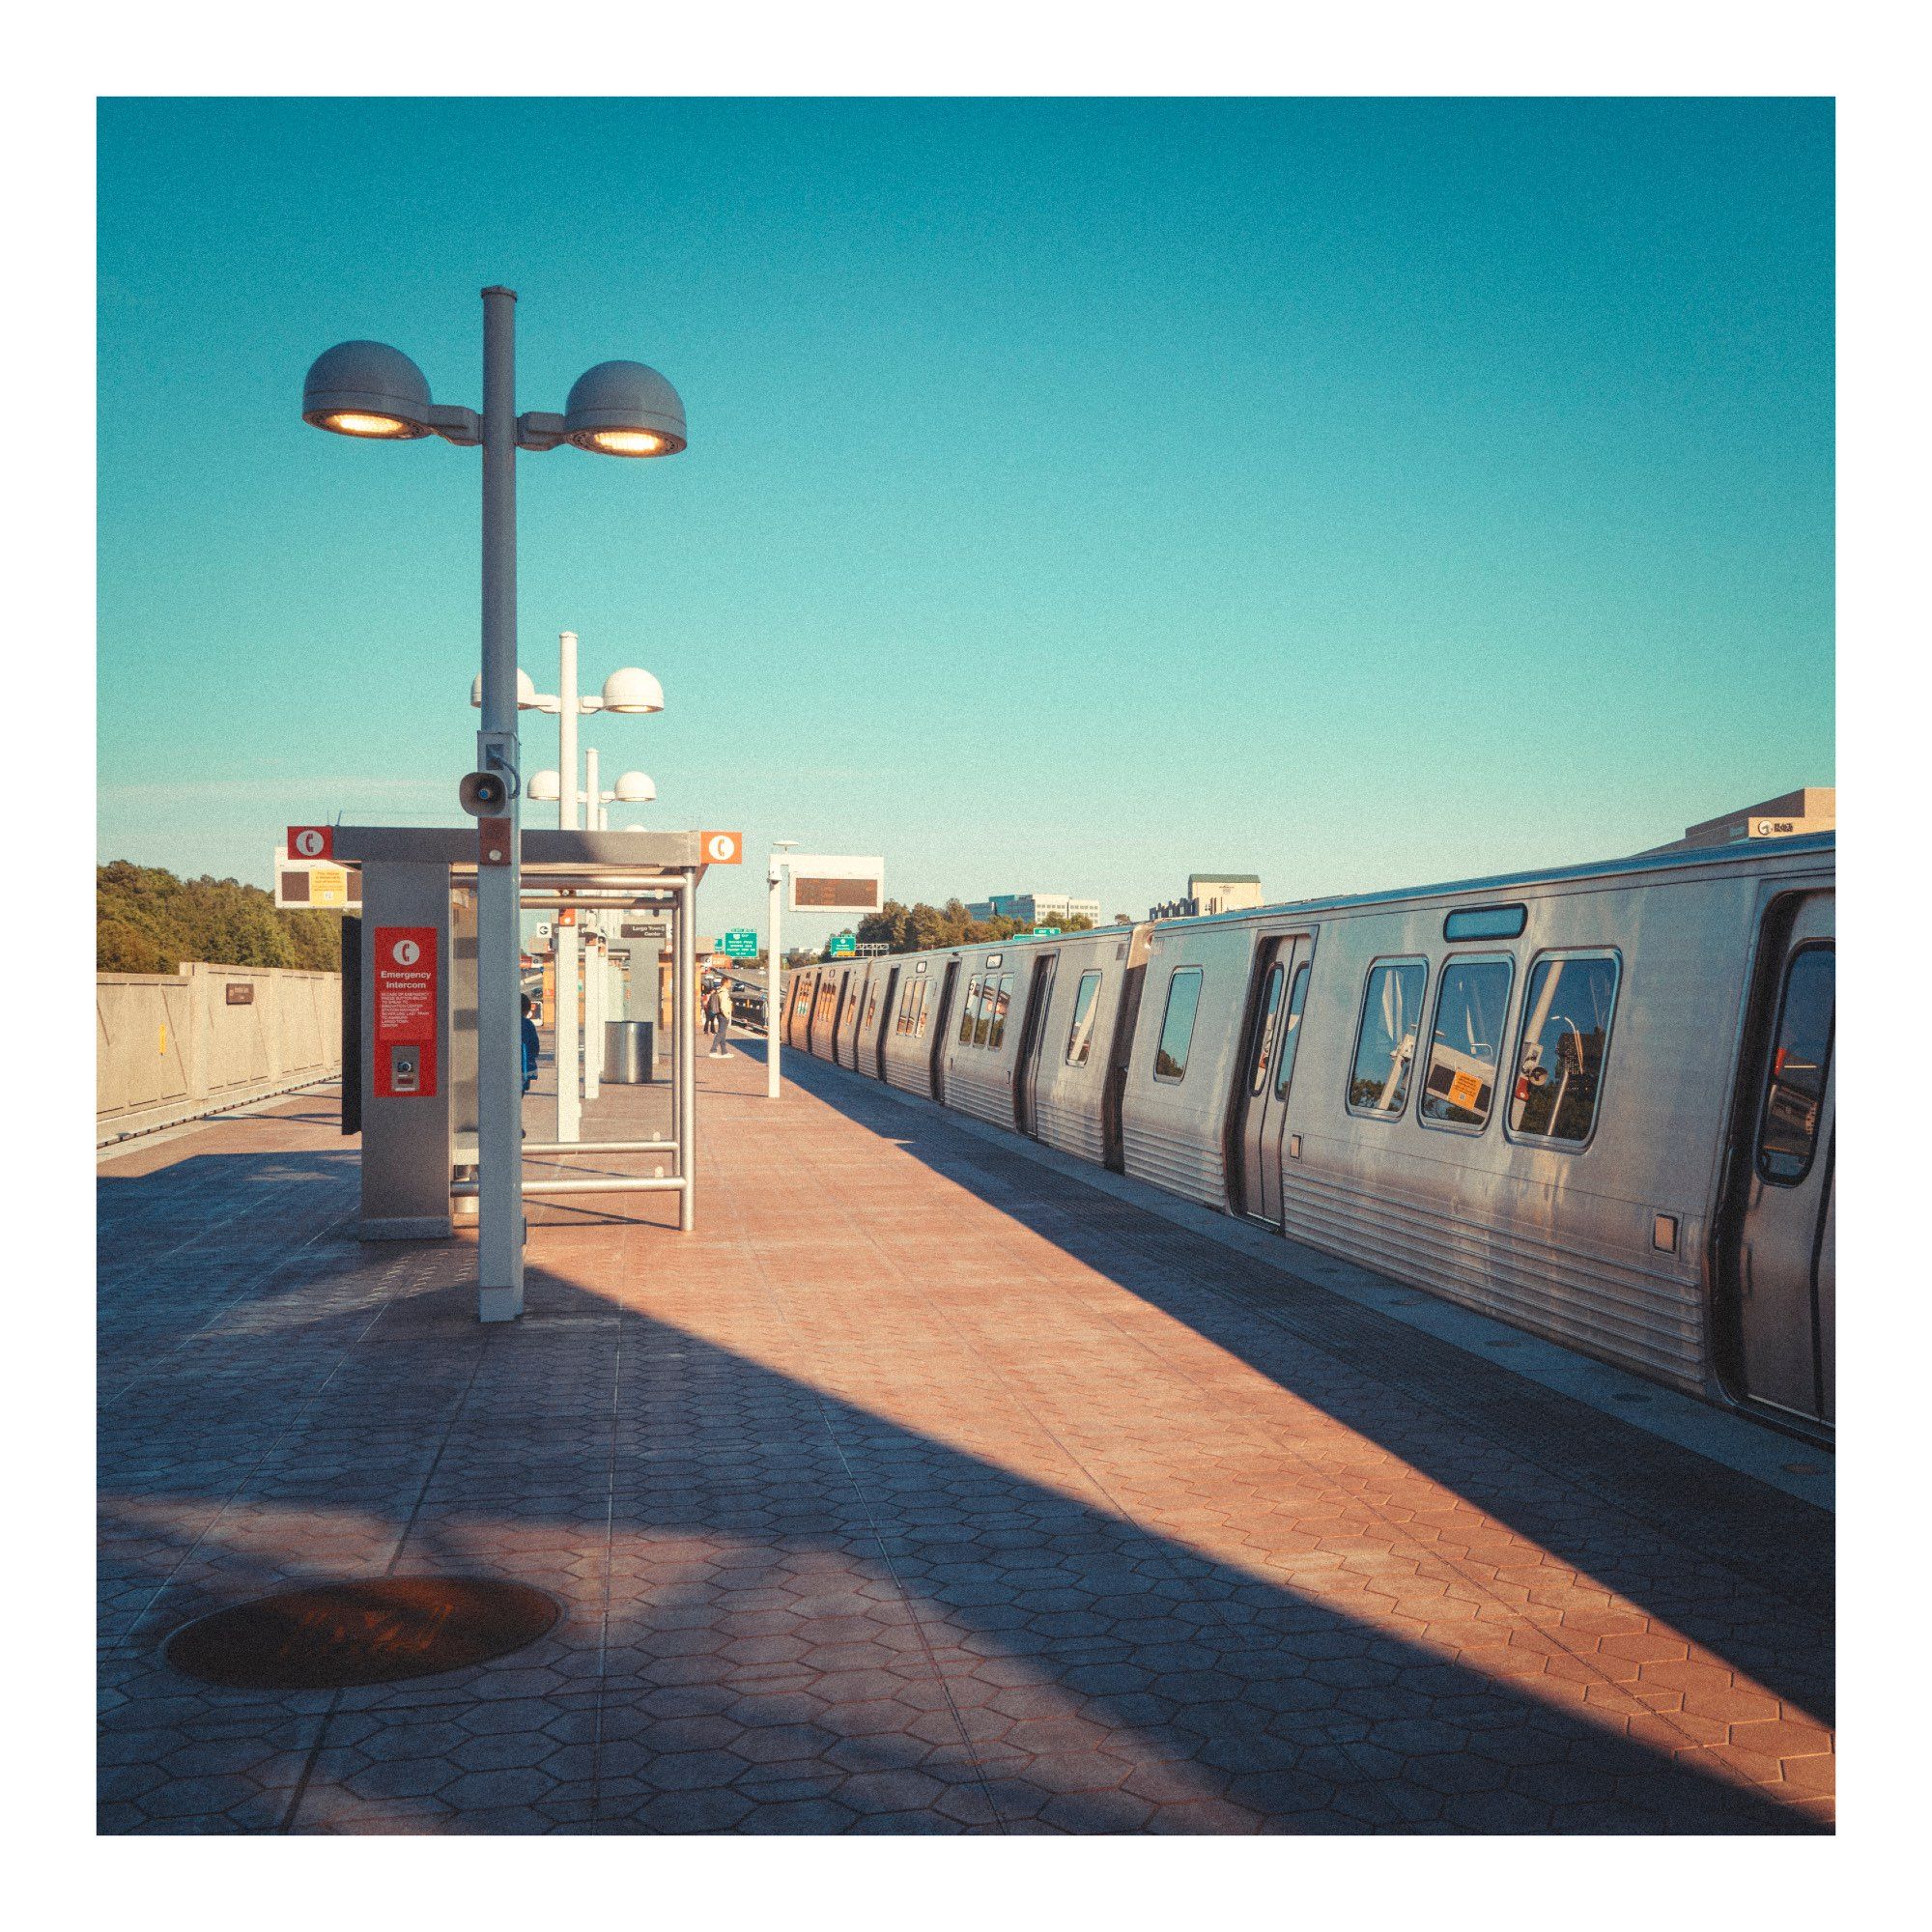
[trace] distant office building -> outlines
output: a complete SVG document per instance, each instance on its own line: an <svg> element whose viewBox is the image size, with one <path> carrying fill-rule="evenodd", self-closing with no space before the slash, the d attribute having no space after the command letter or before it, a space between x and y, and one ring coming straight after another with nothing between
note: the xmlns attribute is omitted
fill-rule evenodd
<svg viewBox="0 0 1932 1932"><path fill-rule="evenodd" d="M1195 901L1202 915L1259 907L1263 902L1259 874L1190 874L1188 880L1187 896Z"/></svg>
<svg viewBox="0 0 1932 1932"><path fill-rule="evenodd" d="M1032 893L991 895L987 900L968 903L966 910L969 918L978 921L1000 919L1018 921L1028 925L1052 924L1065 925L1072 918L1084 916L1096 925L1100 924L1100 901L1055 894Z"/></svg>
<svg viewBox="0 0 1932 1932"><path fill-rule="evenodd" d="M1649 850L1663 852L1724 846L1753 840L1795 837L1835 829L1835 787L1804 787L1767 801L1688 827L1682 838Z"/></svg>
<svg viewBox="0 0 1932 1932"><path fill-rule="evenodd" d="M1150 906L1148 918L1154 920L1205 916L1235 910L1257 908L1263 904L1260 877L1254 874L1189 874L1187 895L1175 900Z"/></svg>

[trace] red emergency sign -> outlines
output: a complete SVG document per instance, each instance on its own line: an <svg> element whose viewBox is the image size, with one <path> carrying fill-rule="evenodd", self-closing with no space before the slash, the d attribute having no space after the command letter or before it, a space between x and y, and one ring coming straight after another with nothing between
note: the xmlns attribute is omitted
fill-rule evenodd
<svg viewBox="0 0 1932 1932"><path fill-rule="evenodd" d="M332 825L317 826L291 826L287 828L286 849L291 860L332 860Z"/></svg>
<svg viewBox="0 0 1932 1932"><path fill-rule="evenodd" d="M437 1041L440 1001L437 931L434 927L378 926L374 938L374 1008L375 1094L384 1097L434 1096L437 1092Z"/></svg>

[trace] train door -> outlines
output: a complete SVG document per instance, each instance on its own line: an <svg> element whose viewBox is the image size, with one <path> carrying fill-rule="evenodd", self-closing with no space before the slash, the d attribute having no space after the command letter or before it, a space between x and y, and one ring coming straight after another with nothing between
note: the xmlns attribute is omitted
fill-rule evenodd
<svg viewBox="0 0 1932 1932"><path fill-rule="evenodd" d="M945 973L929 1033L929 1059L928 1081L930 1097L943 1104L944 1098L943 1062L952 1003L960 964L956 958L947 960Z"/></svg>
<svg viewBox="0 0 1932 1932"><path fill-rule="evenodd" d="M883 1081L886 1077L887 1037L894 1025L901 969L894 965L889 971L881 1002L878 1026L872 1044L874 1057L873 1075Z"/></svg>
<svg viewBox="0 0 1932 1932"><path fill-rule="evenodd" d="M1124 1174L1123 1100L1146 973L1145 961L1134 962L1130 948L1123 950L1128 960L1124 970L1102 1096L1103 1161L1106 1169Z"/></svg>
<svg viewBox="0 0 1932 1932"><path fill-rule="evenodd" d="M1264 942L1257 956L1245 1049L1237 1065L1240 1084L1230 1116L1231 1157L1227 1168L1236 1192L1236 1210L1279 1229L1282 1223L1281 1185L1283 1132L1306 991L1312 942L1306 935L1293 935Z"/></svg>
<svg viewBox="0 0 1932 1932"><path fill-rule="evenodd" d="M1035 1121L1035 1095L1047 1010L1050 1004L1057 964L1057 952L1034 960L1023 1034L1015 1063L1014 1087L1014 1125L1019 1132L1037 1138Z"/></svg>
<svg viewBox="0 0 1932 1932"><path fill-rule="evenodd" d="M851 1033L854 1008L862 995L860 987L854 984L855 970L847 968L841 980L839 1002L833 1037L831 1057L835 1065L845 1065L847 1043Z"/></svg>
<svg viewBox="0 0 1932 1932"><path fill-rule="evenodd" d="M1735 1299L1738 1378L1745 1396L1827 1424L1834 1419L1834 895L1806 894L1787 916L1776 905L1766 924L1777 974L1759 988L1760 1011L1747 1037L1751 1050L1749 1110L1739 1113L1744 1144L1734 1151L1736 1227L1729 1275Z"/></svg>

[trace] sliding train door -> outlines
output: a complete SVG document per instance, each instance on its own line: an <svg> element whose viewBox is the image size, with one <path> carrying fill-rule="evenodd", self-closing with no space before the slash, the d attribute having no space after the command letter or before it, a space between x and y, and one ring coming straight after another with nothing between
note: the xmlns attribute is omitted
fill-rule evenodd
<svg viewBox="0 0 1932 1932"><path fill-rule="evenodd" d="M1747 1034L1752 1053L1747 1109L1740 1109L1743 1145L1733 1150L1735 1217L1725 1274L1734 1299L1738 1393L1827 1425L1834 1420L1834 894L1823 891L1774 906L1766 926L1776 973L1760 980L1757 1021Z"/></svg>
<svg viewBox="0 0 1932 1932"><path fill-rule="evenodd" d="M1240 1087L1230 1114L1230 1157L1227 1170L1237 1195L1235 1210L1278 1229L1282 1224L1281 1183L1283 1132L1305 997L1313 941L1310 935L1290 935L1264 941L1257 955L1245 1050L1238 1065Z"/></svg>
<svg viewBox="0 0 1932 1932"><path fill-rule="evenodd" d="M871 1042L873 1061L871 1070L874 1077L882 1081L886 1079L886 1041L894 1023L900 980L900 966L893 965L889 970L882 1000L878 1024Z"/></svg>
<svg viewBox="0 0 1932 1932"><path fill-rule="evenodd" d="M1037 1138L1036 1119L1036 1094L1047 1009L1051 1003L1058 954L1050 953L1034 959L1023 1035L1017 1057L1014 1077L1014 1125L1020 1133Z"/></svg>
<svg viewBox="0 0 1932 1932"><path fill-rule="evenodd" d="M946 963L945 972L929 1037L928 1082L930 1098L944 1104L944 1058L953 1008L953 1000L959 969L958 958L951 958Z"/></svg>

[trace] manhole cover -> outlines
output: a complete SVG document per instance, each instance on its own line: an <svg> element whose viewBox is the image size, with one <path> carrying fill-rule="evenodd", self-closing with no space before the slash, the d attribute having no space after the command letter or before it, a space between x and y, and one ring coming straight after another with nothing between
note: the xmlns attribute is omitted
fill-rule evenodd
<svg viewBox="0 0 1932 1932"><path fill-rule="evenodd" d="M171 1665L194 1677L223 1686L256 1689L324 1689L375 1684L460 1669L521 1649L548 1632L558 1618L558 1605L549 1595L526 1585L490 1579L417 1576L319 1585L278 1593L200 1618L174 1633L162 1650Z"/></svg>

